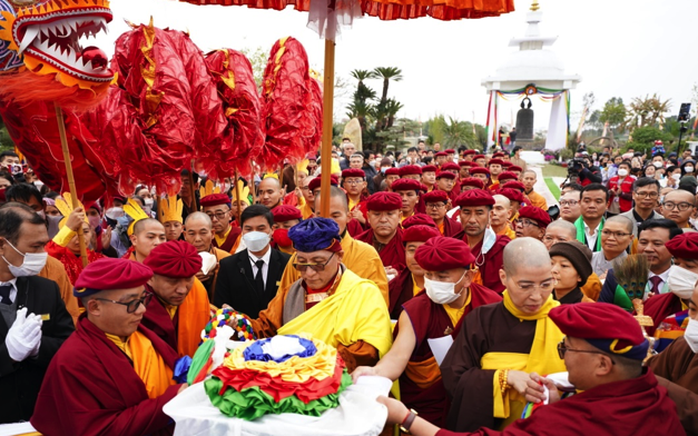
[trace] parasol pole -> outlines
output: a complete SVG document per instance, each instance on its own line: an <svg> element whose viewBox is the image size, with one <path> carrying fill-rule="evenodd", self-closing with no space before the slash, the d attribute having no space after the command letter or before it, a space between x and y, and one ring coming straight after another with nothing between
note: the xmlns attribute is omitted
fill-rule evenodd
<svg viewBox="0 0 698 436"><path fill-rule="evenodd" d="M241 197L240 199L241 194L239 184L238 173L236 169L234 172L235 182L234 180L235 188L236 201L237 209L237 220L238 226L242 227L241 226Z"/></svg>
<svg viewBox="0 0 698 436"><path fill-rule="evenodd" d="M321 207L320 211L322 217L329 218L330 194L331 160L333 129L333 108L335 53L335 42L326 38L325 43L324 76L323 93L323 123L322 136L321 159Z"/></svg>
<svg viewBox="0 0 698 436"><path fill-rule="evenodd" d="M195 210L190 210L189 213L198 211L197 203L196 198L196 190L194 184L193 172L194 170L194 161L192 160L190 164L188 174L188 178L190 187L191 207Z"/></svg>
<svg viewBox="0 0 698 436"><path fill-rule="evenodd" d="M56 103L54 103L62 149L63 156L66 169L66 175L68 179L69 188L73 211L79 207L79 202L68 145L63 113L61 107ZM79 244L83 268L87 266L88 262L87 249L85 238L81 228L77 233Z"/></svg>

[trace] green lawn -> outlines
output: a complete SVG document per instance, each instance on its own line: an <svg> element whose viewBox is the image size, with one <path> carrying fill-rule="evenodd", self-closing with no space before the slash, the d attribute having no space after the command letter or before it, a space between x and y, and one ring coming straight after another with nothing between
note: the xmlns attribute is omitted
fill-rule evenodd
<svg viewBox="0 0 698 436"><path fill-rule="evenodd" d="M544 180L551 193L557 201L558 199L559 201L560 194L560 190L557 184L549 177L545 177Z"/></svg>
<svg viewBox="0 0 698 436"><path fill-rule="evenodd" d="M564 178L567 177L567 168L564 168L558 165L547 164L542 167L542 173L544 177L560 177Z"/></svg>

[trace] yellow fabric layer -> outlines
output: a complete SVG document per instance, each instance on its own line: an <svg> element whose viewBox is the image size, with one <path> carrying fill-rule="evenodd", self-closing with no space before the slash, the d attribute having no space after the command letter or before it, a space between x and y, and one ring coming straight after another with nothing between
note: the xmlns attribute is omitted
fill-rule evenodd
<svg viewBox="0 0 698 436"><path fill-rule="evenodd" d="M311 378L323 380L334 375L337 356L337 350L321 341L315 339L306 334L299 334L299 336L312 340L317 350L313 356L306 358L294 356L284 362L278 363L274 361L245 361L243 353L247 347L239 347L235 349L225 358L223 365L228 368L237 370L248 369L267 373L272 377L280 377L285 381L295 383L305 383Z"/></svg>
<svg viewBox="0 0 698 436"><path fill-rule="evenodd" d="M129 340L133 356L132 361L133 361L134 369L139 377L144 382L149 398L156 398L164 394L168 387L174 385L173 372L165 363L162 357L155 350L150 340L140 332L136 331Z"/></svg>
<svg viewBox="0 0 698 436"><path fill-rule="evenodd" d="M106 337L112 341L129 359L133 360L131 349L129 343L129 338L125 342L119 337L115 335L111 334L105 333Z"/></svg>
<svg viewBox="0 0 698 436"><path fill-rule="evenodd" d="M510 313L522 321L536 321L536 329L531 349L529 354L513 353L486 353L481 360L481 368L499 370L507 369L524 371L528 373L535 372L542 375L566 371L564 361L558 357L556 345L563 339L564 335L548 316L549 311L560 304L550 295L539 311L532 315L526 314L516 308L506 289L503 294L503 304ZM503 427L519 418L525 401L515 390L509 389L503 394L499 383L498 372L493 379L494 411L494 417L506 419Z"/></svg>
<svg viewBox="0 0 698 436"><path fill-rule="evenodd" d="M471 303L472 294L468 288L468 295L466 299L465 304L460 308L454 308L447 304L444 304L443 306L452 323L454 327L458 324L467 306Z"/></svg>
<svg viewBox="0 0 698 436"><path fill-rule="evenodd" d="M358 205L360 201L355 201L348 197L348 207L350 211L353 211L357 204Z"/></svg>
<svg viewBox="0 0 698 436"><path fill-rule="evenodd" d="M62 247L66 247L71 240L76 234L74 231L66 226L63 226L59 231L53 238L53 242Z"/></svg>
<svg viewBox="0 0 698 436"><path fill-rule="evenodd" d="M391 322L389 313L380 292L371 281L361 278L349 270L345 270L336 292L278 329L278 334L293 334L308 333L312 338L320 340L336 348L340 343L347 347L361 340L375 347L379 352L380 357L386 354L392 344Z"/></svg>
<svg viewBox="0 0 698 436"><path fill-rule="evenodd" d="M415 280L413 275L412 274L413 288L413 295L416 296L420 291L421 293L422 288L416 284L416 280Z"/></svg>
<svg viewBox="0 0 698 436"><path fill-rule="evenodd" d="M231 225L230 227L229 225L228 229L223 236L224 237L220 237L216 234L214 234L215 239L217 244L219 247L223 245L226 241L226 240L232 229Z"/></svg>
<svg viewBox="0 0 698 436"><path fill-rule="evenodd" d="M439 366L434 356L420 362L408 361L405 371L406 376L416 384L420 389L426 389L432 386L433 384L441 379L441 374Z"/></svg>
<svg viewBox="0 0 698 436"><path fill-rule="evenodd" d="M315 216L315 214L310 205L311 204L305 203L299 207L302 214L303 219L305 220L311 218Z"/></svg>
<svg viewBox="0 0 698 436"><path fill-rule="evenodd" d="M186 355L192 357L198 348L201 339L200 334L210 319L210 304L207 292L203 284L195 278L193 287L178 309L179 310L177 343L179 356L182 357Z"/></svg>

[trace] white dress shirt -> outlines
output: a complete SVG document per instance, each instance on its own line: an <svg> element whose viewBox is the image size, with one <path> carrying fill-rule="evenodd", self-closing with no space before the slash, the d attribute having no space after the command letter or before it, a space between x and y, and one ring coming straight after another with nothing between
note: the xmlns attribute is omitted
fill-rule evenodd
<svg viewBox="0 0 698 436"><path fill-rule="evenodd" d="M265 289L266 288L267 278L269 267L270 258L272 249L269 246L266 252L261 258L259 258L254 255L248 250L249 259L251 264L253 274L253 278L256 277L258 269L256 265L256 262L261 259L265 262L262 267L262 277Z"/></svg>
<svg viewBox="0 0 698 436"><path fill-rule="evenodd" d="M17 288L16 281L17 283L17 279L16 277L11 280L6 282L0 282L0 286L6 285L10 285L13 287L12 288L9 295L10 300L14 303L17 297L18 290Z"/></svg>

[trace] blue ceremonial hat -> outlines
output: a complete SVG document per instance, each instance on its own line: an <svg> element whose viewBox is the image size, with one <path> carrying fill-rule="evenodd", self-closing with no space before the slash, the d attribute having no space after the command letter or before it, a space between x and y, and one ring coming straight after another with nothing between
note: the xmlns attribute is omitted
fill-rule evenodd
<svg viewBox="0 0 698 436"><path fill-rule="evenodd" d="M330 219L317 217L319 218L313 218L303 221L289 229L288 236L293 242L294 247L296 251L308 253L322 250L337 251L341 251L339 227L336 222Z"/></svg>

